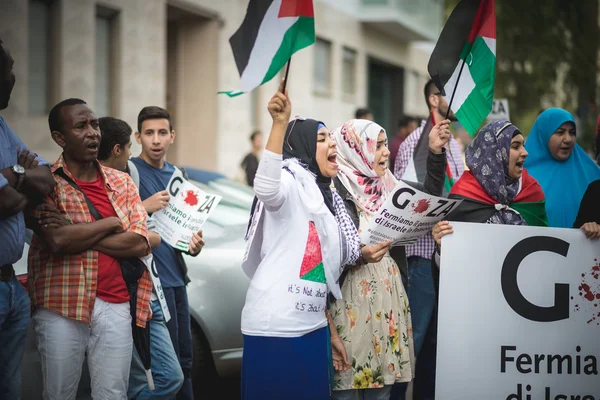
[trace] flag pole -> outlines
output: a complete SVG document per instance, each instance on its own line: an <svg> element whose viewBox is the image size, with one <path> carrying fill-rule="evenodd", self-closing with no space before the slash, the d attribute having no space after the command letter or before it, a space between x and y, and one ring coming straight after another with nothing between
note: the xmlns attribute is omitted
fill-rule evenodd
<svg viewBox="0 0 600 400"><path fill-rule="evenodd" d="M461 76L466 62L463 58L461 67L458 74L455 86L453 90L445 117L447 120L451 111L452 102L453 102L458 85Z"/></svg>
<svg viewBox="0 0 600 400"><path fill-rule="evenodd" d="M292 57L290 56L289 60L288 60L285 74L283 88L282 87L282 92L284 95L286 90L288 79L289 73L291 61Z"/></svg>

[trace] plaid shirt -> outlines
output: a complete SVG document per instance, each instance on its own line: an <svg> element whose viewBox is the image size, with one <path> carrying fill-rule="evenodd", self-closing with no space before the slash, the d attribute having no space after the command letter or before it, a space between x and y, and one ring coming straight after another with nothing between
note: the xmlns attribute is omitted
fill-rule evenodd
<svg viewBox="0 0 600 400"><path fill-rule="evenodd" d="M54 254L34 235L28 256L28 274L29 290L33 306L47 308L67 318L90 323L96 295L98 266L98 253L92 249L76 254ZM105 183L109 200L127 232L133 232L142 236L147 240L146 212L143 207L133 180L126 174L96 163ZM51 194L44 201L53 205L73 224L80 224L94 222L86 204L83 194L54 172L60 168L72 178L62 155L51 168L57 184ZM152 282L146 269L138 282L136 320L136 325L144 328L151 317L150 299L152 291ZM33 211L34 217L39 218L38 211Z"/></svg>
<svg viewBox="0 0 600 400"><path fill-rule="evenodd" d="M427 121L423 120L418 128L409 135L401 145L399 149L395 164L394 174L397 179L401 179L412 159L414 151L421 136ZM454 137L451 134L449 144L449 151L446 152L448 161L448 165L451 171L454 181L458 180L463 173L465 168L460 146ZM406 257L415 256L430 259L435 250L435 242L431 233L429 231L425 236L421 238L413 245L406 247Z"/></svg>

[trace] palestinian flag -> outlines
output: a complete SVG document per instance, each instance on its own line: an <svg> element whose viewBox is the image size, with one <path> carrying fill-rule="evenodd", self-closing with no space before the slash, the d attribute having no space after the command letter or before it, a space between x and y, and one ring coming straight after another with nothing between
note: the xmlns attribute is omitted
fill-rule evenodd
<svg viewBox="0 0 600 400"><path fill-rule="evenodd" d="M322 257L322 251L319 237L314 223L310 220L309 225L309 232L305 252L301 266L300 275L300 279L321 283L326 283L326 279Z"/></svg>
<svg viewBox="0 0 600 400"><path fill-rule="evenodd" d="M267 82L277 75L294 53L314 43L315 39L313 0L250 0L244 21L240 27L230 39L230 43L241 79L242 87L241 91L225 92L218 92L233 97L250 91Z"/></svg>
<svg viewBox="0 0 600 400"><path fill-rule="evenodd" d="M496 211L495 206L498 202L489 196L470 171L465 171L462 176L453 187L449 196L450 198L463 200L459 207L448 216L448 220L467 222L485 223ZM545 227L549 226L545 206L545 197L541 187L537 181L529 175L530 174L524 169L521 179L521 189L510 206L521 215L530 226L541 226Z"/></svg>
<svg viewBox="0 0 600 400"><path fill-rule="evenodd" d="M496 58L496 33L495 0L461 0L450 16L444 27L428 63L428 71L435 84L450 105L457 118L471 136L474 136L491 111L493 102Z"/></svg>

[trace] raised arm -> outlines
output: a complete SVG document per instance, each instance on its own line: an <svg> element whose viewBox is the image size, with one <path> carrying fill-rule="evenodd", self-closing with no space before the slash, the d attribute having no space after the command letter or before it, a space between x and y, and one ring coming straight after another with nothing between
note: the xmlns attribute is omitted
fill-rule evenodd
<svg viewBox="0 0 600 400"><path fill-rule="evenodd" d="M279 91L273 95L268 105L268 110L272 117L273 122L269 138L255 177L254 184L254 190L258 199L264 203L267 208L276 209L280 207L284 200L284 195L281 183L281 169L283 146L285 134L291 113L291 103L288 97L282 93L284 80L281 81Z"/></svg>
<svg viewBox="0 0 600 400"><path fill-rule="evenodd" d="M444 120L433 127L429 135L429 152L427 160L427 170L425 179L423 185L423 192L437 196L441 196L443 192L447 159L445 146L449 141L451 133L449 129L450 120Z"/></svg>

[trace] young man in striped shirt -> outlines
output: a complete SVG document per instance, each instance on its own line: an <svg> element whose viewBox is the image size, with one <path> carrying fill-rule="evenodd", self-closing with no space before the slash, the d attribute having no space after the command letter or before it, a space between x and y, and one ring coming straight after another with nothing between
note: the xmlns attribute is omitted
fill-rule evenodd
<svg viewBox="0 0 600 400"><path fill-rule="evenodd" d="M428 339L434 337L428 331L435 307L435 295L431 270L431 259L435 249L435 242L430 232L413 245L406 248L406 254L408 258L408 279L407 290L412 317L415 355L417 359L417 365L416 378L413 384L413 395L415 399L422 399L429 398L427 394L419 395L423 392L435 387L435 380L428 368L434 362L428 362L429 354L435 355L435 342L431 343ZM439 121L444 120L448 113L448 119L456 121L454 114L449 108L447 103L431 79L424 86L424 95L430 114L429 118L421 123L420 127L410 134L400 146L395 163L394 174L396 178L410 181L423 182L426 174L426 159L428 147L429 133L434 125ZM451 186L455 180L459 179L464 171L464 165L460 146L456 139L451 135L448 145L446 179L444 196L448 195ZM396 384L392 393L391 400L405 399L406 384Z"/></svg>

